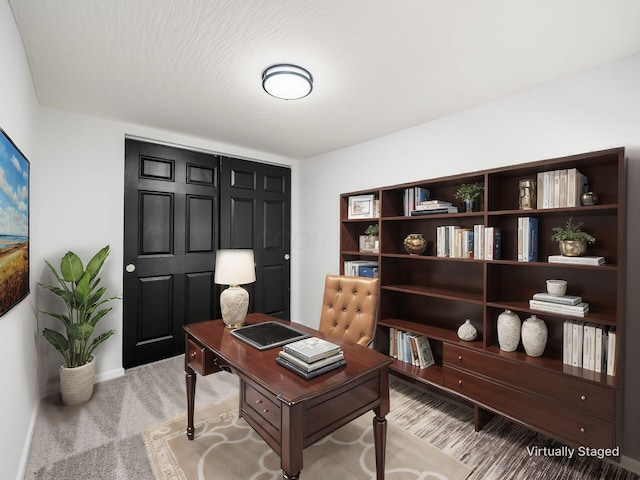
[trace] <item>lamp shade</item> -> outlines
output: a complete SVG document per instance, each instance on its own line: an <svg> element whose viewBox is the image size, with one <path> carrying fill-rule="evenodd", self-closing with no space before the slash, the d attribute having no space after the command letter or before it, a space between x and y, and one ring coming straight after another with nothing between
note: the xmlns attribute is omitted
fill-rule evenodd
<svg viewBox="0 0 640 480"><path fill-rule="evenodd" d="M291 100L302 98L306 96L312 91L313 85L313 80L311 74L304 68L293 65L285 64L271 66L263 72L262 81L263 89L272 96L282 99Z"/></svg>
<svg viewBox="0 0 640 480"><path fill-rule="evenodd" d="M217 251L216 260L214 281L216 284L229 285L241 285L256 282L254 252L250 249L223 249Z"/></svg>

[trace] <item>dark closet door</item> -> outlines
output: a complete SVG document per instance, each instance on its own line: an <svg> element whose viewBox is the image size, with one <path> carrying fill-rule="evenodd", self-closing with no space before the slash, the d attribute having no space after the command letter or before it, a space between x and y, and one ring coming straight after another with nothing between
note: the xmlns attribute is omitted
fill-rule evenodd
<svg viewBox="0 0 640 480"><path fill-rule="evenodd" d="M254 250L256 265L256 280L254 284L244 286L250 293L250 311L266 313L288 321L290 317L290 238L291 210L291 172L290 168L230 158L222 157L220 190L221 208L220 248L250 248Z"/></svg>
<svg viewBox="0 0 640 480"><path fill-rule="evenodd" d="M184 352L183 324L217 318L218 298L213 285L213 273L219 236L218 227L218 182L219 156L201 153L127 139L125 145L124 280L124 329L123 361L125 369L165 358Z"/></svg>

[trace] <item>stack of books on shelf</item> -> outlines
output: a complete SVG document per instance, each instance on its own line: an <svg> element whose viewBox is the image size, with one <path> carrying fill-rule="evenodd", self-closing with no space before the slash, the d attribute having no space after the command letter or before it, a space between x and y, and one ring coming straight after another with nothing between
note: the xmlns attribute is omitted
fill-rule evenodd
<svg viewBox="0 0 640 480"><path fill-rule="evenodd" d="M615 375L616 327L608 327L579 321L565 320L563 327L563 363L569 365L600 373L601 372L611 376Z"/></svg>
<svg viewBox="0 0 640 480"><path fill-rule="evenodd" d="M437 214L458 213L458 207L454 206L449 202L438 200L427 200L416 204L414 209L410 211L410 216L416 216Z"/></svg>
<svg viewBox="0 0 640 480"><path fill-rule="evenodd" d="M411 187L405 189L403 195L403 211L405 216L410 216L411 212L417 208L415 207L425 202L430 200L430 193L429 189L424 188L420 187Z"/></svg>
<svg viewBox="0 0 640 480"><path fill-rule="evenodd" d="M310 337L284 345L275 361L282 366L294 372L304 378L309 379L343 366L347 364L340 346L333 343L317 337Z"/></svg>
<svg viewBox="0 0 640 480"><path fill-rule="evenodd" d="M589 311L589 304L582 301L582 297L578 296L570 295L555 296L545 292L535 293L529 303L531 309L551 313L573 316L583 317L587 315Z"/></svg>
<svg viewBox="0 0 640 480"><path fill-rule="evenodd" d="M575 264L582 265L586 265L599 266L605 264L605 258L601 256L575 256L553 255L548 256L548 262L553 263Z"/></svg>
<svg viewBox="0 0 640 480"><path fill-rule="evenodd" d="M518 217L518 261L529 262L534 262L538 260L538 219L531 217Z"/></svg>
<svg viewBox="0 0 640 480"><path fill-rule="evenodd" d="M580 201L580 197L588 184L588 179L575 168L550 171L537 173L537 208L542 209L555 208L576 207L581 205Z"/></svg>
<svg viewBox="0 0 640 480"><path fill-rule="evenodd" d="M374 278L378 277L378 261L355 260L350 261L344 261L344 275L351 276L357 276Z"/></svg>
<svg viewBox="0 0 640 480"><path fill-rule="evenodd" d="M394 328L390 328L390 334L389 355L401 361L416 366L422 369L427 368L435 363L432 351L427 337L416 334L398 330Z"/></svg>

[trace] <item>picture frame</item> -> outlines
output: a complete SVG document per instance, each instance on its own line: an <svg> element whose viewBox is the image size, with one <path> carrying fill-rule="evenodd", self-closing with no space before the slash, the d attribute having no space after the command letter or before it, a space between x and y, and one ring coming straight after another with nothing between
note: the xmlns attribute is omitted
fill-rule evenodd
<svg viewBox="0 0 640 480"><path fill-rule="evenodd" d="M350 196L348 200L348 219L367 218L374 218L374 207L375 195L371 194L366 194L364 195Z"/></svg>
<svg viewBox="0 0 640 480"><path fill-rule="evenodd" d="M6 313L28 296L30 292L29 279L29 258L30 164L28 160L3 129L0 127L0 317Z"/></svg>

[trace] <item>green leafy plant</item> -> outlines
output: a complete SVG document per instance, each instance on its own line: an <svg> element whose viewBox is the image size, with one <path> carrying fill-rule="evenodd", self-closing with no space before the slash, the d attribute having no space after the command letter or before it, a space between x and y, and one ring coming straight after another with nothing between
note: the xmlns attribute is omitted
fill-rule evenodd
<svg viewBox="0 0 640 480"><path fill-rule="evenodd" d="M366 229L364 233L369 236L378 236L379 232L379 225L377 224L370 224Z"/></svg>
<svg viewBox="0 0 640 480"><path fill-rule="evenodd" d="M473 184L462 184L457 190L454 195L455 198L460 200L473 201L480 197L484 190L484 183L475 183Z"/></svg>
<svg viewBox="0 0 640 480"><path fill-rule="evenodd" d="M550 239L557 241L585 241L589 244L595 243L596 239L591 235L580 230L584 223L573 223L571 216L564 226L552 228L553 233Z"/></svg>
<svg viewBox="0 0 640 480"><path fill-rule="evenodd" d="M111 311L112 307L99 309L103 304L121 297L103 298L107 288L99 286L100 282L98 275L110 251L108 244L94 255L88 263L85 270L81 259L74 253L69 251L61 258L60 273L45 259L46 264L56 278L58 285L38 284L44 288L54 293L64 301L67 310L66 315L43 311L41 312L59 320L64 325L66 336L59 332L48 328L43 329L43 336L63 355L65 362L65 367L69 368L81 366L91 361L95 349L115 333L113 329L96 336L89 344L96 325L105 315Z"/></svg>

